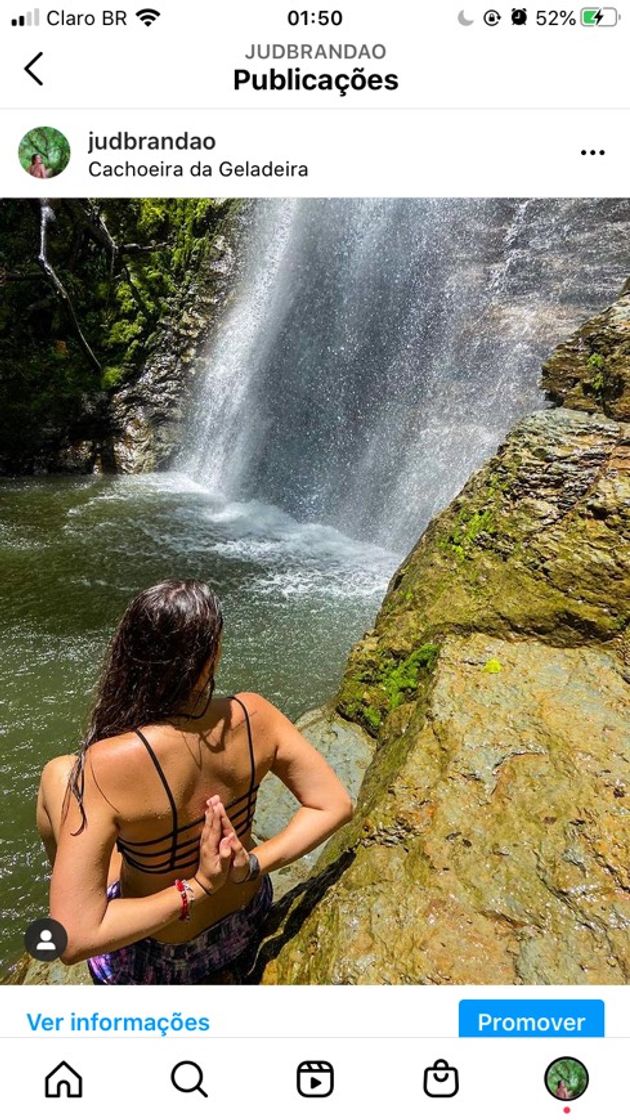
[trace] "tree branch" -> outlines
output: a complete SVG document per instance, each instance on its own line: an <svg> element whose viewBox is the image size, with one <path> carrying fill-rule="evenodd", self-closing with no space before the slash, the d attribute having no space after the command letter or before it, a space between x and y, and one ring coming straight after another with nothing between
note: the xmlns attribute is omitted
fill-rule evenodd
<svg viewBox="0 0 630 1120"><path fill-rule="evenodd" d="M157 316L150 311L131 275L130 270L124 259L124 255L136 255L154 252L167 247L167 243L144 245L136 243L127 243L120 245L114 240L102 215L94 205L84 204L77 200L71 200L68 204L74 213L78 213L90 232L97 242L104 245L110 252L110 278L113 279L118 265L126 279L136 302L148 321L153 323L157 322Z"/></svg>
<svg viewBox="0 0 630 1120"><path fill-rule="evenodd" d="M102 368L83 332L71 299L64 285L48 260L48 228L51 222L55 221L55 214L47 199L41 199L39 203L40 207L40 242L37 262L58 297L64 305L73 325L82 349L95 369L100 373Z"/></svg>
<svg viewBox="0 0 630 1120"><path fill-rule="evenodd" d="M1 287L8 283L19 282L32 281L34 277L38 275L36 272L14 273L6 272L0 269L0 287Z"/></svg>
<svg viewBox="0 0 630 1120"><path fill-rule="evenodd" d="M167 242L163 242L161 243L155 243L147 245L142 245L135 243L126 243L120 246L120 252L130 254L139 254L155 252L169 247Z"/></svg>

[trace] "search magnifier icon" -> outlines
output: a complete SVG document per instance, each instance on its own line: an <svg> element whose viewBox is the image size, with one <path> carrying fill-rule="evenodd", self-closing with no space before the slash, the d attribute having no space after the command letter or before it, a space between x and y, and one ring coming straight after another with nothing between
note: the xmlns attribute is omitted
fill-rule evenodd
<svg viewBox="0 0 630 1120"><path fill-rule="evenodd" d="M187 1093L198 1091L207 1099L208 1095L203 1086L203 1072L201 1067L196 1063L192 1061L183 1061L176 1064L171 1071L171 1081L174 1087L180 1092Z"/></svg>

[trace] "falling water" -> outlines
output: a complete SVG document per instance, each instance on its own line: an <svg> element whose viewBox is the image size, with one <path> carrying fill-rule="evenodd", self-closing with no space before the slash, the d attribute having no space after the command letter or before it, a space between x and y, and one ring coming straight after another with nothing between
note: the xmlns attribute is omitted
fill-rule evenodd
<svg viewBox="0 0 630 1120"><path fill-rule="evenodd" d="M309 200L259 202L250 211L240 280L210 348L186 472L224 500L260 501L279 507L301 522L323 522L359 539L374 541L399 552L413 542L430 516L445 505L519 417L544 403L538 387L541 362L557 342L617 292L628 270L618 232L630 224L630 206L622 202L471 200Z"/></svg>
<svg viewBox="0 0 630 1120"><path fill-rule="evenodd" d="M245 209L238 279L207 353L207 371L194 410L193 452L182 466L186 475L17 479L5 484L0 525L0 694L4 698L2 767L3 811L0 827L4 912L0 917L0 963L17 957L30 916L46 912L49 873L34 826L33 808L40 770L53 753L75 748L85 718L86 698L115 621L136 590L178 572L211 581L225 607L226 640L219 681L221 691L258 690L293 717L333 696L349 648L374 618L388 579L432 512L444 505L518 417L542 402L537 386L541 361L556 343L617 293L629 272L630 203L620 201L342 201L256 202Z"/></svg>

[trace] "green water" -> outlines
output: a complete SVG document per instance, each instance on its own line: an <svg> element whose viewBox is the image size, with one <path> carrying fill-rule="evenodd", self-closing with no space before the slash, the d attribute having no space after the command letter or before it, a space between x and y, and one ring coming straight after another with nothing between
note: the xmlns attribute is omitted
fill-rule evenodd
<svg viewBox="0 0 630 1120"><path fill-rule="evenodd" d="M226 504L180 475L164 475L139 478L37 479L4 481L0 490L0 719L3 810L0 827L0 869L2 880L2 910L0 918L0 967L20 954L24 926L47 911L48 870L34 826L35 797L41 767L50 757L76 749L104 645L127 602L141 588L168 576L201 576L214 586L223 600L226 622L223 662L217 684L219 691L258 690L293 718L334 693L349 647L371 622L398 558L371 545L353 541L327 526L298 523L276 508L255 502Z"/></svg>

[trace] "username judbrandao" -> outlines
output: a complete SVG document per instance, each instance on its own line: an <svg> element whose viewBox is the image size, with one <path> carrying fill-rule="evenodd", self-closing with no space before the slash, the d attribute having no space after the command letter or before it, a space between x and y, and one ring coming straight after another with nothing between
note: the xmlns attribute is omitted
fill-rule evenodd
<svg viewBox="0 0 630 1120"><path fill-rule="evenodd" d="M98 135L90 131L88 137L88 155L98 151L212 151L216 146L216 137L208 135L204 136L191 134L186 131L178 135L138 135L125 131L121 131L108 135Z"/></svg>

